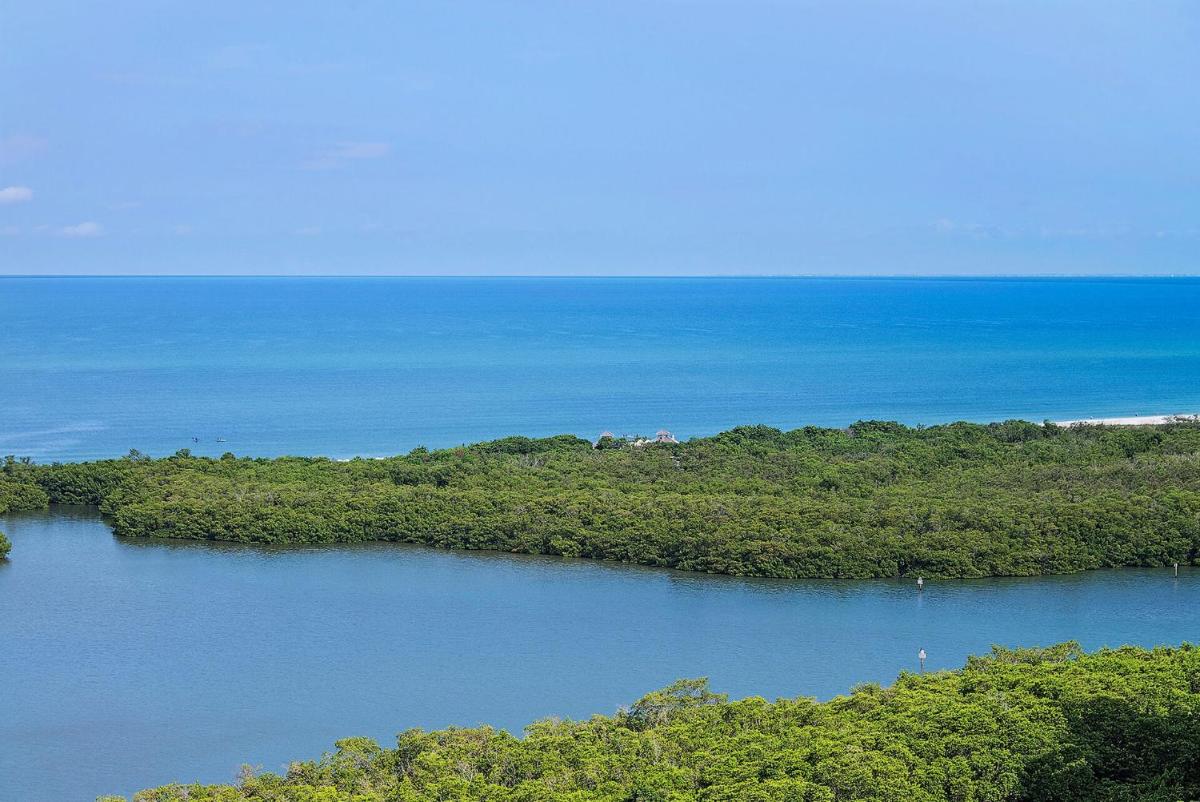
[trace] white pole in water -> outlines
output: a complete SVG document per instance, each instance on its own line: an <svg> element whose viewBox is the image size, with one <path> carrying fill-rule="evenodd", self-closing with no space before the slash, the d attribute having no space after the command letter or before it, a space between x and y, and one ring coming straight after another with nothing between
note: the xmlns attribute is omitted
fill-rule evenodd
<svg viewBox="0 0 1200 802"><path fill-rule="evenodd" d="M1176 562L1173 564L1174 570L1174 576L1178 578L1179 572L1179 564L1180 563Z"/></svg>
<svg viewBox="0 0 1200 802"><path fill-rule="evenodd" d="M921 648L918 653L918 657L920 665L920 673L924 673L925 662L927 655L925 650Z"/></svg>
<svg viewBox="0 0 1200 802"><path fill-rule="evenodd" d="M917 584L918 590L923 590L924 581L923 577L919 576L917 580Z"/></svg>

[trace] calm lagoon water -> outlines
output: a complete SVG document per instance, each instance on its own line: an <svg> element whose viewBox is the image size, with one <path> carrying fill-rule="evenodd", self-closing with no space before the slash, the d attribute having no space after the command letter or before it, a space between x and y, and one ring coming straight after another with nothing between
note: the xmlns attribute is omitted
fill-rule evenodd
<svg viewBox="0 0 1200 802"><path fill-rule="evenodd" d="M1023 417L1034 420L1200 411L1200 279L604 279L0 278L0 453L64 460L119 456L133 447L158 456L186 446L201 454L366 456L403 452L421 444L438 447L508 435L647 433L664 426L684 437L709 434L743 423L845 425L864 417L919 423Z"/></svg>
<svg viewBox="0 0 1200 802"><path fill-rule="evenodd" d="M1032 645L1077 639L1087 647L1200 640L1200 573L1132 570L1061 577L928 583L920 595L910 583L746 580L563 559L445 551L394 545L276 549L197 543L121 540L89 509L59 508L49 513L10 514L0 520L15 546L11 560L0 564L0 801L91 800L97 795L179 780L228 781L243 761L278 770L289 759L316 756L340 736L370 735L385 743L404 728L489 723L515 730L540 716L605 714L678 677L708 675L716 689L738 696L835 695L862 681L890 682L925 647L930 669L954 667L993 644Z"/></svg>

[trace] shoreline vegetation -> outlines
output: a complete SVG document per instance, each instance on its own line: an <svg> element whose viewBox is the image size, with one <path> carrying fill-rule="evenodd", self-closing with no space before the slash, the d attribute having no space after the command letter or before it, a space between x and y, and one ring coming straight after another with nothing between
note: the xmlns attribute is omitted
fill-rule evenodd
<svg viewBox="0 0 1200 802"><path fill-rule="evenodd" d="M822 704L811 698L730 700L709 690L704 680L682 680L614 714L581 721L547 719L526 727L523 739L486 726L426 732L417 728L398 734L395 748L383 748L369 738L346 738L320 760L291 763L282 775L260 774L246 767L236 785L171 784L135 794L135 802L420 802L472 799L511 802L552 800L761 801L965 802L975 800L1114 802L1137 799L1153 802L1200 798L1200 650L1188 645L1147 649L1128 647L1085 654L1074 643L1039 649L994 649L989 656L969 658L964 669L928 674L903 673L890 688L869 684ZM124 797L101 797L98 802L123 802Z"/></svg>
<svg viewBox="0 0 1200 802"><path fill-rule="evenodd" d="M1126 426L1037 424L1023 421L910 428L893 422L860 421L844 429L810 427L789 431L749 425L681 443L635 442L605 436L596 444L571 435L534 439L518 437L382 459L194 457L186 450L155 460L134 451L122 459L43 465L8 457L0 469L0 510L40 508L52 503L99 505L117 535L269 543L328 543L382 540L461 548L583 557L730 575L795 578L969 577L1068 573L1100 567L1196 565L1200 551L1200 421L1179 419L1159 425Z"/></svg>

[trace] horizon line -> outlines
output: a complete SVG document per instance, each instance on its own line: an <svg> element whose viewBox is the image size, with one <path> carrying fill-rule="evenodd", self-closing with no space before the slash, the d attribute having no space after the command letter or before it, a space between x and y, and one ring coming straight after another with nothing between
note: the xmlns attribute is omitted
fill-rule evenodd
<svg viewBox="0 0 1200 802"><path fill-rule="evenodd" d="M1200 278L1200 272L1188 273L985 273L978 274L962 273L933 274L925 273L720 273L678 274L558 274L516 273L507 274L445 273L432 274L384 273L343 274L327 273L50 273L41 274L0 273L0 279L123 278L204 278L227 279L250 278L294 279L609 279L617 280L638 279L859 279L918 279L935 280L956 279L1179 279Z"/></svg>

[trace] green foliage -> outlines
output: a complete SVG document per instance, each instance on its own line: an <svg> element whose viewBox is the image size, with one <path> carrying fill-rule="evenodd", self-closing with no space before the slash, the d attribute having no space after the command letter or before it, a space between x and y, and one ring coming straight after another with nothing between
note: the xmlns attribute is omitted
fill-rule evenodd
<svg viewBox="0 0 1200 802"><path fill-rule="evenodd" d="M1200 425L1180 423L1149 427L1060 427L1017 421L981 425L962 423L915 429L891 422L861 421L844 430L809 427L788 432L764 426L747 426L686 443L638 446L611 439L598 449L574 436L534 439L518 437L439 451L418 448L406 456L340 462L315 458L196 458L185 451L154 461L136 453L116 461L13 468L23 488L33 481L55 502L100 504L119 535L275 543L389 540L451 548L488 549L608 559L696 571L755 576L853 578L906 576L962 577L1059 573L1106 567L1196 563L1200 555Z"/></svg>
<svg viewBox="0 0 1200 802"><path fill-rule="evenodd" d="M35 467L29 459L18 460L11 455L5 457L0 465L0 514L11 511L27 510L44 508L49 500L48 495L36 481L36 472L42 469Z"/></svg>
<svg viewBox="0 0 1200 802"><path fill-rule="evenodd" d="M0 532L0 559L6 559L12 548L11 541L7 538L3 532Z"/></svg>
<svg viewBox="0 0 1200 802"><path fill-rule="evenodd" d="M376 802L596 800L729 801L751 800L901 802L1069 802L1168 801L1200 798L1200 650L1191 647L1107 650L1084 656L1073 643L1045 649L995 650L991 656L971 659L961 671L922 675L903 674L890 689L870 684L824 704L807 698L733 701L709 692L703 680L686 680L643 698L627 711L582 722L548 720L529 725L522 740L488 727L400 733L392 750L360 737L336 742L334 752L314 761L293 763L284 775L246 773L235 786L172 785L138 793L137 802Z"/></svg>

